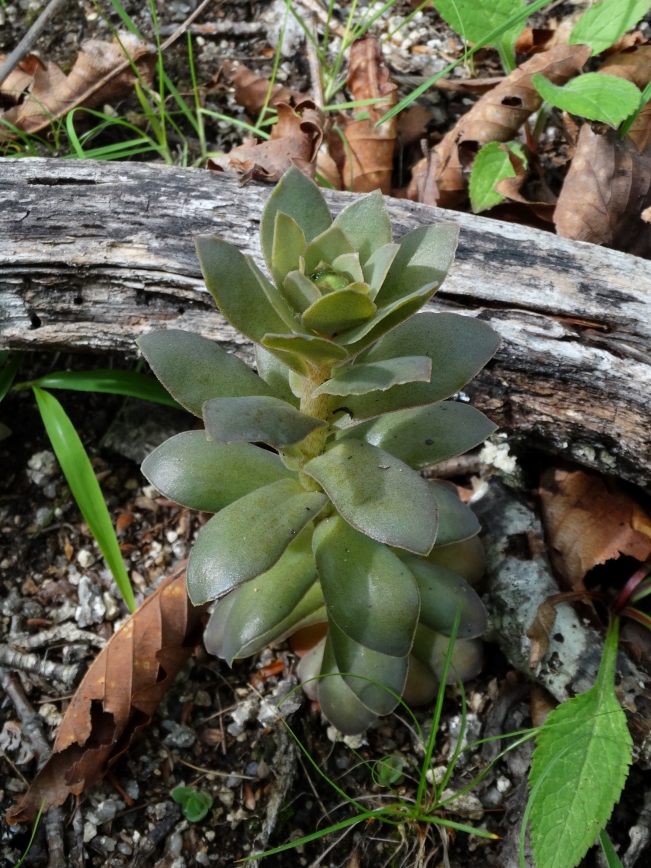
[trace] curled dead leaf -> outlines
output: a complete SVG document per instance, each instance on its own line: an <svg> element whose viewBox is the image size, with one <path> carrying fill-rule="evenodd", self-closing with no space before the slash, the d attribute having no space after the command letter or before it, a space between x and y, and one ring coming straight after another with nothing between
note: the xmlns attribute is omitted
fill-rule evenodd
<svg viewBox="0 0 651 868"><path fill-rule="evenodd" d="M638 504L619 487L615 481L590 473L550 468L543 474L540 487L543 520L552 561L555 568L573 591L585 591L583 580L587 572L598 565L626 554L644 562L651 554L651 538L633 527L633 520L639 526Z"/></svg>
<svg viewBox="0 0 651 868"><path fill-rule="evenodd" d="M256 74L242 63L237 66L225 60L221 71L227 83L235 88L235 101L251 114L258 113L264 106L269 92L270 84L269 80ZM279 103L296 105L306 100L306 95L275 83L271 89L271 94L268 105L275 108Z"/></svg>
<svg viewBox="0 0 651 868"><path fill-rule="evenodd" d="M88 40L84 42L70 73L66 76L56 64L27 59L5 82L2 93L9 87L16 104L0 114L1 119L25 132L36 133L77 106L91 107L109 102L130 92L137 78L130 66L130 61L136 64L143 79L148 83L152 81L155 58L148 44L129 33L119 34L119 40L110 43L99 40ZM11 132L1 132L0 138L11 138ZM26 94L21 102L19 98L22 92Z"/></svg>
<svg viewBox="0 0 651 868"><path fill-rule="evenodd" d="M292 165L313 179L315 175L317 153L323 140L326 123L325 115L310 100L304 99L295 109L285 103L277 104L278 119L271 129L270 140L258 142L253 138L221 157L208 160L207 167L212 170L234 172L240 175L241 184L253 178L277 182Z"/></svg>
<svg viewBox="0 0 651 868"><path fill-rule="evenodd" d="M51 806L61 805L70 794L78 795L103 777L114 762L128 747L134 735L148 724L165 693L201 638L201 616L204 609L192 607L187 596L183 564L157 588L119 629L93 662L71 701L58 731L51 756L17 804L7 811L7 821L11 824L34 820L42 803L45 811Z"/></svg>
<svg viewBox="0 0 651 868"><path fill-rule="evenodd" d="M421 162L414 168L409 196L427 204L454 208L466 201L468 170L474 157L481 146L489 142L506 142L513 139L525 120L542 105L542 99L532 84L533 75L540 72L556 85L563 85L579 71L590 55L589 45L559 45L550 50L535 56L512 73L496 88L483 96L457 123L434 148L429 163ZM421 178L423 172L433 173L433 178ZM437 196L437 200L420 198L420 195Z"/></svg>

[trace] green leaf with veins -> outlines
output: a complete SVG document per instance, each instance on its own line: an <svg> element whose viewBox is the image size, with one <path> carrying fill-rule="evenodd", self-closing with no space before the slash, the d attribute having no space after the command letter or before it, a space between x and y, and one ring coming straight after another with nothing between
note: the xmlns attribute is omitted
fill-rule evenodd
<svg viewBox="0 0 651 868"><path fill-rule="evenodd" d="M482 443L498 427L482 413L471 405L453 401L443 401L429 406L397 411L344 430L337 439L362 439L390 453L417 470L427 468L467 451Z"/></svg>
<svg viewBox="0 0 651 868"><path fill-rule="evenodd" d="M356 529L377 541L421 554L428 554L436 539L438 507L432 486L408 466L386 452L368 444L351 440L338 443L328 450L305 464L304 471L319 483L343 518Z"/></svg>
<svg viewBox="0 0 651 868"><path fill-rule="evenodd" d="M481 41L495 29L507 23L511 17L523 12L526 8L523 0L494 0L480 3L475 0L435 0L435 7L441 16L466 42L477 43ZM519 24L507 31L495 42L495 47L499 50L507 72L512 71L515 67L514 50L513 46L523 26Z"/></svg>
<svg viewBox="0 0 651 868"><path fill-rule="evenodd" d="M506 197L495 189L496 184L504 179L516 177L516 173L509 156L509 150L515 152L524 162L526 167L526 160L519 143L515 142L504 144L497 142L490 142L481 148L474 159L470 175L469 190L472 207L475 214L491 208L503 201Z"/></svg>
<svg viewBox="0 0 651 868"><path fill-rule="evenodd" d="M593 5L583 13L575 25L570 35L569 44L588 44L592 49L593 55L598 54L613 45L622 36L644 18L651 8L651 0L602 0Z"/></svg>
<svg viewBox="0 0 651 868"><path fill-rule="evenodd" d="M277 398L258 396L235 398L219 398L208 401L204 406L204 420L208 436L217 443L260 442L278 449L299 443L313 431L327 426L326 422L301 412L293 406Z"/></svg>
<svg viewBox="0 0 651 868"><path fill-rule="evenodd" d="M336 370L333 377L314 390L313 395L325 394L342 396L367 393L373 391L385 391L393 386L410 382L427 382L431 379L432 367L431 359L426 356L406 356L368 364L358 364L344 370Z"/></svg>
<svg viewBox="0 0 651 868"><path fill-rule="evenodd" d="M196 416L201 417L203 404L207 400L218 397L236 397L246 395L275 395L274 390L235 355L227 352L213 341L187 331L169 329L150 333L139 338L137 344L157 377L176 401Z"/></svg>
<svg viewBox="0 0 651 868"><path fill-rule="evenodd" d="M632 740L627 726L626 717L615 695L614 678L618 638L618 621L614 618L608 631L601 664L595 685L585 693L569 699L551 712L537 738L529 779L532 790L530 798L531 842L537 868L573 868L577 866L606 824L623 788L632 759Z"/></svg>
<svg viewBox="0 0 651 868"><path fill-rule="evenodd" d="M172 437L152 452L144 461L141 469L146 478L166 497L188 508L215 513L252 491L282 479L295 479L296 475L287 469L276 454L248 443L223 444L208 440L204 431L187 431Z"/></svg>
<svg viewBox="0 0 651 868"><path fill-rule="evenodd" d="M227 506L211 519L201 531L190 556L187 572L187 585L190 598L195 606L220 597L241 583L255 578L271 569L301 530L321 512L327 502L327 497L322 493L306 491L299 483L292 480L282 480L258 489Z"/></svg>
<svg viewBox="0 0 651 868"><path fill-rule="evenodd" d="M616 127L639 107L642 94L635 84L620 77L599 73L587 73L576 78L561 87L552 83L543 74L537 73L532 76L532 82L537 91L548 103L569 113L594 121L599 121Z"/></svg>

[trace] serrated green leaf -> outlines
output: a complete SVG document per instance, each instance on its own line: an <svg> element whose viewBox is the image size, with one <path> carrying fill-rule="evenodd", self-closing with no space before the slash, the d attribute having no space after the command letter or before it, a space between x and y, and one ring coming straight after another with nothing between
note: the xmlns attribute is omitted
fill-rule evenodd
<svg viewBox="0 0 651 868"><path fill-rule="evenodd" d="M313 547L325 603L330 617L346 635L361 645L390 656L405 657L410 651L419 611L419 595L416 581L404 563L385 546L356 531L338 515L320 522L313 535Z"/></svg>
<svg viewBox="0 0 651 868"><path fill-rule="evenodd" d="M360 259L363 266L377 249L392 242L392 228L383 195L377 190L347 205L335 219L333 225L341 228L351 243L354 250L359 251Z"/></svg>
<svg viewBox="0 0 651 868"><path fill-rule="evenodd" d="M296 536L315 518L327 503L327 498L324 494L306 491L299 483L292 480L282 480L258 489L226 507L214 516L202 530L192 551L187 570L187 586L191 602L198 605L220 597L241 583L255 578L271 569Z"/></svg>
<svg viewBox="0 0 651 868"><path fill-rule="evenodd" d="M32 387L39 411L55 454L75 500L98 545L122 596L131 611L135 611L135 600L108 510L89 458L72 423L57 399L48 392L36 387Z"/></svg>
<svg viewBox="0 0 651 868"><path fill-rule="evenodd" d="M217 398L204 403L204 420L208 436L217 443L260 442L278 449L299 443L313 431L328 426L325 421L302 413L293 406L279 399L265 396L236 398Z"/></svg>
<svg viewBox="0 0 651 868"><path fill-rule="evenodd" d="M469 190L472 207L475 214L491 208L503 201L505 197L496 190L495 186L498 182L507 178L516 177L516 172L509 157L507 145L496 142L490 142L481 148L474 159L470 175Z"/></svg>
<svg viewBox="0 0 651 868"><path fill-rule="evenodd" d="M426 558L428 562L447 568L464 578L469 584L473 585L479 582L483 576L485 569L485 549L478 535L460 542L444 546L435 546Z"/></svg>
<svg viewBox="0 0 651 868"><path fill-rule="evenodd" d="M339 256L345 253L352 253L356 251L340 227L333 225L309 243L304 254L305 274L309 277L321 262L330 264Z"/></svg>
<svg viewBox="0 0 651 868"><path fill-rule="evenodd" d="M441 546L462 541L476 535L481 529L478 519L472 510L460 500L456 492L443 483L437 482L431 482L433 493L439 508L439 522L436 543Z"/></svg>
<svg viewBox="0 0 651 868"><path fill-rule="evenodd" d="M475 0L436 0L435 7L441 16L466 42L477 43L485 39L495 29L505 24L515 15L523 13L526 8L523 0L495 0L479 3ZM517 24L495 41L495 47L508 49L510 55L507 61L507 71L514 69L513 46L522 28L522 24Z"/></svg>
<svg viewBox="0 0 651 868"><path fill-rule="evenodd" d="M349 274L354 282L364 283L364 276L360 261L360 255L357 251L353 253L345 253L337 257L332 263L332 268L336 271L343 272Z"/></svg>
<svg viewBox="0 0 651 868"><path fill-rule="evenodd" d="M461 607L459 624L457 634L458 638L475 638L480 636L486 631L487 619L485 607L474 589L458 575L443 567L432 564L427 559L402 554L401 558L417 582L421 601L419 620L430 629L447 636L451 635L459 607Z"/></svg>
<svg viewBox="0 0 651 868"><path fill-rule="evenodd" d="M251 655L273 641L278 641L281 635L312 612L323 606L323 596L317 581L316 565L312 551L312 529L307 527L288 548L272 569L252 580L241 585L227 596L234 597L225 620L220 608L225 600L218 603L206 628L204 639L208 652L224 659L231 665L234 659ZM217 634L219 642L215 642L213 634Z"/></svg>
<svg viewBox="0 0 651 868"><path fill-rule="evenodd" d="M262 345L276 351L285 351L290 355L297 357L301 356L315 365L331 364L343 361L349 357L346 350L328 339L316 336L276 334L268 334L263 338ZM309 369L304 362L302 370L298 370L295 364L293 368L296 372L303 376L309 375Z"/></svg>
<svg viewBox="0 0 651 868"><path fill-rule="evenodd" d="M289 380L290 368L275 355L259 344L254 344L254 351L257 369L260 377L270 386L275 396L295 406L299 403L290 386Z"/></svg>
<svg viewBox="0 0 651 868"><path fill-rule="evenodd" d="M321 675L326 676L319 679L317 688L320 707L323 713L336 729L346 735L356 735L365 731L378 715L371 711L360 701L341 676L337 666L330 636L326 639L321 670Z"/></svg>
<svg viewBox="0 0 651 868"><path fill-rule="evenodd" d="M532 789L530 807L532 847L537 868L575 868L604 827L623 788L632 758L632 741L626 722L626 717L615 695L614 680L618 634L617 620L613 619L605 643L602 661L595 685L585 693L570 699L551 712L537 738L529 780Z"/></svg>
<svg viewBox="0 0 651 868"><path fill-rule="evenodd" d="M458 240L459 225L449 222L420 227L404 235L398 242L400 248L393 261L377 297L378 306L384 305L397 298L406 296L426 286L433 285L437 287L442 284L452 263Z"/></svg>
<svg viewBox="0 0 651 868"><path fill-rule="evenodd" d="M484 441L498 427L482 413L470 405L454 401L445 401L424 407L397 411L350 428L341 433L339 439L362 439L394 455L417 470L429 467L472 449Z"/></svg>
<svg viewBox="0 0 651 868"><path fill-rule="evenodd" d="M373 316L376 310L376 306L369 296L366 285L354 283L343 289L326 294L304 311L301 318L304 325L308 328L321 334L330 335L339 334L368 320Z"/></svg>
<svg viewBox="0 0 651 868"><path fill-rule="evenodd" d="M263 336L268 332L281 333L286 330L286 323L273 308L244 255L235 247L215 237L202 237L195 240L199 260L207 287L214 299L220 311L230 324L256 343L261 343Z"/></svg>
<svg viewBox="0 0 651 868"><path fill-rule="evenodd" d="M297 312L301 313L305 310L312 304L321 298L321 293L314 283L300 271L296 270L287 274L283 284L283 289L284 293Z"/></svg>
<svg viewBox="0 0 651 868"><path fill-rule="evenodd" d="M294 331L302 332L306 331L302 325L300 317L298 313L289 303L286 296L279 288L269 281L250 256L245 256L245 259L251 271L254 275L265 296L275 311L287 327Z"/></svg>
<svg viewBox="0 0 651 868"><path fill-rule="evenodd" d="M641 21L651 8L651 0L602 0L593 5L583 13L575 25L570 36L569 44L586 44L590 46L593 54L598 54L611 46L623 35Z"/></svg>
<svg viewBox="0 0 651 868"><path fill-rule="evenodd" d="M419 623L416 632L412 649L412 654L422 663L440 680L442 676L450 642L450 638L431 630L423 624ZM481 671L483 664L483 642L479 639L468 639L456 638L452 652L451 663L446 684L457 684L459 679L466 681L477 676Z"/></svg>
<svg viewBox="0 0 651 868"><path fill-rule="evenodd" d="M433 487L404 463L380 449L365 443L352 440L338 443L323 454L306 463L303 471L319 483L343 518L357 530L378 541L420 554L427 554L435 543L437 528L437 506Z"/></svg>
<svg viewBox="0 0 651 868"><path fill-rule="evenodd" d="M400 249L400 244L391 243L383 246L377 249L368 260L363 267L363 279L370 287L369 296L374 300L379 292L395 258Z"/></svg>
<svg viewBox="0 0 651 868"><path fill-rule="evenodd" d="M608 868L623 868L621 861L618 856L606 831L602 830L599 835L599 839L602 847L603 852Z"/></svg>
<svg viewBox="0 0 651 868"><path fill-rule="evenodd" d="M204 431L187 431L172 437L152 452L143 462L142 471L146 478L166 497L188 508L213 513L257 489L282 479L295 479L296 475L287 469L276 454L248 443L223 444L208 440Z"/></svg>
<svg viewBox="0 0 651 868"><path fill-rule="evenodd" d="M283 176L267 200L263 209L260 228L260 238L263 254L268 267L272 273L273 244L276 213L281 211L294 219L301 228L308 243L326 230L333 222L327 205L317 185L296 168L292 167Z"/></svg>
<svg viewBox="0 0 651 868"><path fill-rule="evenodd" d="M641 93L635 84L620 77L597 73L588 73L579 76L561 87L552 83L543 74L537 73L532 76L532 82L537 91L548 103L570 113L590 120L603 122L616 127L640 106Z"/></svg>
<svg viewBox="0 0 651 868"><path fill-rule="evenodd" d="M302 255L306 246L306 240L302 229L294 219L285 213L278 211L275 218L275 223L273 247L271 273L278 287L282 287L287 274L299 269L299 259Z"/></svg>
<svg viewBox="0 0 651 868"><path fill-rule="evenodd" d="M173 397L184 407L198 417L202 417L202 407L206 400L217 397L235 397L245 395L275 395L274 391L242 361L237 356L228 353L216 343L193 333L171 329L151 333L140 338L136 342L156 376Z"/></svg>
<svg viewBox="0 0 651 868"><path fill-rule="evenodd" d="M376 392L366 395L352 396L343 401L339 398L332 398L332 413L343 407L353 421L376 417L388 412L426 405L441 401L459 390L478 373L499 347L501 338L485 323L477 319L449 313L424 312L404 322L384 336L359 360L368 363L408 355L427 355L432 359L433 373L429 383L418 383L396 386L386 392Z"/></svg>
<svg viewBox="0 0 651 868"><path fill-rule="evenodd" d="M62 389L116 394L139 398L180 409L180 404L176 402L156 378L133 371L106 369L107 370L73 371L52 373L33 381L33 385L48 389Z"/></svg>
<svg viewBox="0 0 651 868"><path fill-rule="evenodd" d="M340 396L366 394L372 391L385 391L395 385L413 382L429 382L432 371L431 359L426 356L407 356L368 364L358 364L344 370L337 370L332 378L314 390L313 395L327 394Z"/></svg>

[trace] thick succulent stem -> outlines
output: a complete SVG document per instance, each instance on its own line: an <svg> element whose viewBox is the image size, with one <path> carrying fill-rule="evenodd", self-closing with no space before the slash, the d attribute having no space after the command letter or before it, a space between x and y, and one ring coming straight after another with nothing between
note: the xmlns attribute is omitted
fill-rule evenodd
<svg viewBox="0 0 651 868"><path fill-rule="evenodd" d="M301 412L319 419L328 420L329 412L329 395L313 395L314 390L331 377L331 366L324 365L312 370L312 376L304 378L303 383L300 407ZM306 462L320 454L323 450L328 433L328 428L320 428L308 435L300 445L300 449ZM316 482L301 472L301 482L310 489L318 489L319 487Z"/></svg>

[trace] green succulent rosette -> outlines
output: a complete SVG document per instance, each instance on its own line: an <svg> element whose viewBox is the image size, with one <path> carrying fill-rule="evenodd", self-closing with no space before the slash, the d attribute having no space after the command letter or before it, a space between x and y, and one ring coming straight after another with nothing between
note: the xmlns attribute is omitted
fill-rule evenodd
<svg viewBox="0 0 651 868"><path fill-rule="evenodd" d="M232 663L309 625L327 621L327 639L306 658L304 669L321 675L314 689L326 716L342 733L361 733L377 716L391 712L409 682L438 677L457 610L462 609L454 677L472 677L480 667L485 611L471 584L483 569L476 517L446 484L425 481L418 471L474 448L496 429L492 422L468 404L448 400L484 366L499 346L499 337L481 320L449 313L418 312L442 283L454 257L459 227L451 223L420 227L394 242L387 210L380 192L353 201L334 220L317 186L294 168L285 175L266 202L261 221L261 246L270 280L252 259L219 238L198 238L197 249L206 284L224 317L254 344L258 373L208 339L176 329L151 333L137 342L158 378L179 403L204 420L205 430L181 433L156 449L143 463L143 474L167 497L187 507L215 514L196 539L187 568L188 594L195 605L217 600L205 636L207 649Z"/></svg>

